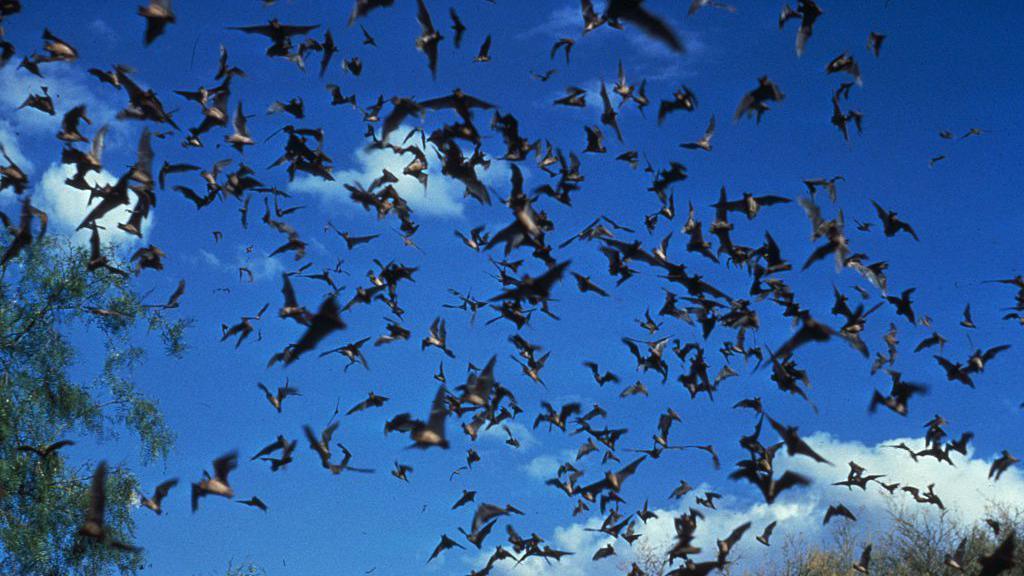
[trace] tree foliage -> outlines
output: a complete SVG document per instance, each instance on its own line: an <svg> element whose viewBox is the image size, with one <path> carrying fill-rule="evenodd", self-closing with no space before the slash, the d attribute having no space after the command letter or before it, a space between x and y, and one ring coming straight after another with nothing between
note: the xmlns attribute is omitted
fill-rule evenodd
<svg viewBox="0 0 1024 576"><path fill-rule="evenodd" d="M136 388L132 376L145 356L146 333L158 336L166 353L179 357L185 350L183 337L188 321L167 319L163 310L143 306L130 278L103 270L87 271L88 252L65 238L49 237L35 243L0 272L0 573L29 575L130 573L142 568L142 556L77 541L76 532L88 502L92 463L72 464L68 455L75 447L59 450L45 457L17 448L24 446L42 448L64 439L99 443L127 432L137 437L143 462L165 458L175 438L164 422L159 407ZM112 535L130 539L134 527L129 510L137 499L135 478L125 467L113 466L108 476L106 519Z"/></svg>

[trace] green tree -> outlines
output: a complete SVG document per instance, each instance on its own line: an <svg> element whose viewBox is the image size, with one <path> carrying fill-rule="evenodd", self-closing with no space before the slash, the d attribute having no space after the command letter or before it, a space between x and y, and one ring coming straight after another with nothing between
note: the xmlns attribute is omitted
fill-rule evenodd
<svg viewBox="0 0 1024 576"><path fill-rule="evenodd" d="M64 438L99 442L126 432L137 436L143 461L165 459L174 439L156 404L137 391L131 376L146 352L137 344L158 335L165 352L179 357L184 352L183 335L188 321L169 321L164 310L144 307L129 277L104 269L88 272L89 253L66 238L47 237L34 243L0 272L0 573L29 575L133 573L142 567L142 556L80 541L75 535L87 505L92 463L71 465L60 450L46 457L17 448L21 446L44 447ZM106 519L112 534L130 541L134 527L130 512L138 485L129 470L113 465L108 476Z"/></svg>

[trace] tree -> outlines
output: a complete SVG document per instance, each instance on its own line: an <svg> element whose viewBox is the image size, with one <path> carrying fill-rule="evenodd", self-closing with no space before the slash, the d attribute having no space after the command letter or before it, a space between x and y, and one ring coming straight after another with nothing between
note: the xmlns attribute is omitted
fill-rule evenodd
<svg viewBox="0 0 1024 576"><path fill-rule="evenodd" d="M233 562L229 562L225 576L265 576L266 572L264 569L251 561L245 561L237 565Z"/></svg>
<svg viewBox="0 0 1024 576"><path fill-rule="evenodd" d="M620 563L618 567L623 573L634 573L634 567L639 569L646 576L663 576L670 566L667 547L655 545L646 537L642 537L635 547L633 562Z"/></svg>
<svg viewBox="0 0 1024 576"><path fill-rule="evenodd" d="M169 321L164 310L144 306L129 277L105 268L88 272L89 253L66 238L45 237L34 242L0 271L0 573L25 575L133 573L142 567L142 556L80 541L75 535L87 506L92 464L71 464L61 449L44 456L24 447L44 448L62 439L88 439L98 441L125 431L137 436L144 462L165 458L174 439L156 404L137 391L131 377L146 353L136 342L147 340L144 333L159 334L165 352L178 357L185 351L183 336L188 320ZM113 465L107 479L106 521L113 536L130 540L134 528L129 509L136 500L137 483L129 470Z"/></svg>
<svg viewBox="0 0 1024 576"><path fill-rule="evenodd" d="M977 575L980 571L979 558L991 553L1011 530L1021 533L1024 528L1024 511L1002 503L990 503L987 517L1000 526L1000 535L995 534L989 525L981 522L964 522L952 514L892 503L889 509L889 524L873 534L863 534L845 523L833 528L831 542L820 544L811 543L797 537L789 538L783 545L781 557L767 566L757 566L745 573L772 576L858 576L852 565L865 544L872 543L871 573L876 575L899 576L945 575L959 573L943 565L946 556L955 552L960 544L964 543L963 572L966 576ZM1024 576L1024 549L1016 552L1017 566L1003 574L1007 576Z"/></svg>

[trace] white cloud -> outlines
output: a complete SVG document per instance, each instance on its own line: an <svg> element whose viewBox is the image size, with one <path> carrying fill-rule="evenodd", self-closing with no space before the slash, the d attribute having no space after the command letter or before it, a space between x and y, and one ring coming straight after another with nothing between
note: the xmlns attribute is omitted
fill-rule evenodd
<svg viewBox="0 0 1024 576"><path fill-rule="evenodd" d="M577 451L573 449L568 449L563 451L558 455L549 454L536 456L522 468L525 473L532 478L542 482L555 477L558 469L563 463L570 462L575 462Z"/></svg>
<svg viewBox="0 0 1024 576"><path fill-rule="evenodd" d="M25 172L30 174L34 169L33 163L21 151L15 132L16 132L7 120L0 120L0 141L7 153L18 166Z"/></svg>
<svg viewBox="0 0 1024 576"><path fill-rule="evenodd" d="M681 53L673 50L661 40L651 37L635 26L624 30L630 43L644 56L650 58L657 58L663 60L679 60L683 58L690 58L702 54L708 46L701 40L699 33L689 30L685 30L674 23L669 23L675 31L686 50Z"/></svg>
<svg viewBox="0 0 1024 576"><path fill-rule="evenodd" d="M678 78L681 72L680 60L685 59L691 60L703 54L708 49L699 31L684 28L677 19L663 13L661 17L666 17L668 25L675 31L685 48L685 53L675 52L662 41L644 33L639 27L631 23L627 23L623 31L612 30L610 26L603 26L588 35L581 36L584 25L579 2L569 2L553 10L542 23L520 34L521 38L541 37L553 40L564 37L570 37L582 42L595 38L605 41L612 38L624 36L627 42L644 58L649 70L644 70L645 75L652 79L663 79ZM599 2L595 7L599 14L604 10ZM560 63L564 57L560 52L555 61ZM652 63L646 61L651 59L657 60Z"/></svg>
<svg viewBox="0 0 1024 576"><path fill-rule="evenodd" d="M284 265L276 258L260 254L248 254L244 253L244 247L242 247L234 265L230 268L236 272L240 267L244 267L248 269L252 272L254 282L258 282L279 277L281 273L285 271ZM249 281L246 276L242 281Z"/></svg>
<svg viewBox="0 0 1024 576"><path fill-rule="evenodd" d="M554 477L562 461L553 456L547 455L542 455L534 458L526 465L523 467L525 472L533 479L544 481Z"/></svg>
<svg viewBox="0 0 1024 576"><path fill-rule="evenodd" d="M98 18L89 23L89 27L90 31L94 32L96 37L101 38L111 45L116 43L119 37L115 29L109 25L106 21L100 18Z"/></svg>
<svg viewBox="0 0 1024 576"><path fill-rule="evenodd" d="M199 251L201 259L207 264L211 266L219 267L222 265L220 259L214 254L204 249L200 249Z"/></svg>
<svg viewBox="0 0 1024 576"><path fill-rule="evenodd" d="M205 249L199 249L195 255L186 257L196 264L202 264L228 275L234 283L250 283L249 275L240 271L243 267L252 273L251 282L257 283L269 280L278 281L282 273L286 271L286 265L282 263L282 258L286 263L292 260L288 255L273 257L262 251L257 251L255 245L236 244L232 247L227 245L225 249L228 253L223 252L219 254ZM279 240L282 244L285 240L282 236Z"/></svg>
<svg viewBox="0 0 1024 576"><path fill-rule="evenodd" d="M636 49L641 58L634 60L636 69L632 73L639 78L646 78L651 82L661 81L676 82L691 78L698 73L694 63L706 54L708 47L702 39L699 32L692 30L686 30L678 26L673 26L685 48L684 53L675 52L661 41L654 39L635 28L626 30L628 42ZM632 78L632 82L639 83L638 78Z"/></svg>
<svg viewBox="0 0 1024 576"><path fill-rule="evenodd" d="M75 169L72 165L52 164L43 174L38 183L34 201L48 213L51 225L58 231L66 233L79 243L87 243L91 234L89 230L75 230L95 205L89 203L90 192L67 186L64 180L73 176ZM137 199L134 193L130 192L131 201L129 205L118 207L96 222L102 227L101 235L102 241L125 245L134 244L139 238L118 229L117 224L127 222ZM90 173L85 180L92 185L105 185L115 183L118 179L108 172L104 170L99 173ZM143 222L142 231L143 237L147 236L153 225L153 212Z"/></svg>
<svg viewBox="0 0 1024 576"><path fill-rule="evenodd" d="M81 69L62 62L43 64L41 68L45 78L39 78L11 64L0 69L0 85L5 86L0 92L0 104L12 110L21 105L29 94L41 93L41 87L46 86L54 101L56 112L54 117L33 109L18 110L11 115L9 122L20 130L37 133L56 134L63 114L77 105L86 104L87 114L95 128L111 122L115 119L117 111L94 92L91 84L98 81L91 79ZM112 87L104 86L110 91L108 97L116 92Z"/></svg>
<svg viewBox="0 0 1024 576"><path fill-rule="evenodd" d="M312 176L300 176L289 186L289 190L320 196L325 202L351 204L350 193L342 187L346 183L357 183L367 186L386 169L400 179L394 186L397 191L408 203L414 213L440 217L457 217L462 215L464 208L463 199L465 187L459 182L441 175L439 170L428 170L428 184L426 188L411 176L402 175L403 169L413 158L412 154L398 155L387 149L371 149L359 148L353 153L353 169L334 171L335 181L331 182ZM506 163L494 160L488 170L478 169L477 173L482 182L489 188L500 185L506 187L510 173ZM399 128L390 139L399 143L411 129L408 125ZM441 163L431 151L426 151L432 167Z"/></svg>
<svg viewBox="0 0 1024 576"><path fill-rule="evenodd" d="M935 506L915 503L908 494L898 491L893 497L873 483L864 491L831 485L844 479L848 471L847 462L854 461L871 473L886 474L885 482L898 482L925 490L930 483L953 518L969 524L980 521L995 503L1024 508L1024 476L1017 467L1009 469L997 483L987 478L992 458L976 457L971 449L966 456L953 455L955 468L924 457L915 464L905 452L883 446L903 442L914 448L924 448L921 439L897 439L870 446L857 442L844 442L824 433L817 433L805 439L811 446L834 462L836 466L817 464L804 457L790 458L781 452L776 461L778 470L792 470L808 476L814 481L811 486L786 492L772 505L726 493L742 485L730 483L720 486L701 485L673 509L657 509L658 518L634 527L644 536L631 547L604 534L585 530L599 527L601 519L597 518L556 528L547 542L554 548L576 552L560 561L547 564L543 559L531 558L514 568L511 562L497 563L495 574L525 576L610 576L622 574L622 566L634 561L634 550L646 541L655 550L665 550L674 539L673 518L695 506L693 499L707 488L727 495L717 503L717 510L702 509L707 518L699 524L694 543L705 551L697 558L711 558L716 551L715 542L746 521L753 524L732 555L738 573L769 562L781 553L784 541L791 536L808 543L822 542L830 532L821 522L828 505L842 502L858 517L856 531L867 539L874 530L890 525L889 512L894 504L927 515L939 514ZM539 456L524 469L527 474L543 475L556 458ZM755 537L772 521L778 521L769 549L755 541ZM611 541L618 555L595 563L591 558L596 550ZM474 565L483 565L491 549L473 559ZM630 502L623 512L627 513L639 503Z"/></svg>
<svg viewBox="0 0 1024 576"><path fill-rule="evenodd" d="M349 192L342 187L343 183L358 183L366 186L382 174L382 170L386 169L400 178L394 186L398 193L407 201L413 212L439 216L460 216L464 210L460 199L461 191L448 180L437 174L430 175L426 189L414 178L402 174L402 170L412 158L411 155L400 156L388 150L367 150L360 148L354 154L355 169L334 172L335 182L326 181L318 177L304 176L296 179L289 189L300 192L316 194L328 202L351 203Z"/></svg>
<svg viewBox="0 0 1024 576"><path fill-rule="evenodd" d="M834 470L808 463L806 458L791 460L789 466L796 471L810 475L822 484L842 480L848 470L845 463L853 460L872 473L887 474L885 481L926 488L928 484L935 483L935 491L947 507L965 521L975 521L983 517L991 503L998 502L1014 506L1024 506L1024 477L1017 468L1007 471L997 483L986 478L993 458L975 457L974 449L970 446L966 456L951 454L955 467L940 463L932 458L920 458L915 464L904 451L883 447L903 442L914 449L924 449L923 440L902 438L884 442L875 446L867 446L858 442L842 442L825 433L818 432L808 439L809 444L838 464ZM844 488L830 487L830 495L872 510L883 508L886 502L879 489L862 492L855 489L851 494Z"/></svg>
<svg viewBox="0 0 1024 576"><path fill-rule="evenodd" d="M612 77L611 81L605 79L599 78L592 79L578 84L578 86L586 91L586 109L599 115L603 110L603 102L600 92L603 80L611 102L616 109L621 113L619 106L621 99L612 89L617 78ZM596 124L599 116L588 117L588 123ZM613 132L609 128L609 133Z"/></svg>

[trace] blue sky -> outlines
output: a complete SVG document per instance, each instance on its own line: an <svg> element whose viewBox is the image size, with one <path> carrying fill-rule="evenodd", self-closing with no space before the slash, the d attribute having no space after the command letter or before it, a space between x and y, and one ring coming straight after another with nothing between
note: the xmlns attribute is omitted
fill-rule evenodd
<svg viewBox="0 0 1024 576"><path fill-rule="evenodd" d="M180 313L197 320L184 361L151 354L137 384L158 401L179 438L168 462L137 468L147 490L170 475L182 478L161 518L139 510L137 541L147 549L151 574L211 574L231 560L253 560L273 574L329 574L376 568L375 574L467 572L481 563L476 552L451 551L420 570L441 535L469 525L473 506L448 511L463 489L478 490L477 502L513 503L528 514L512 521L520 532L590 547L571 514L574 503L541 479L583 442L583 437L528 429L542 400L604 405L609 426L630 428L623 448L647 448L659 414L669 405L683 417L671 433L675 444L715 443L724 466L717 472L700 452L676 452L644 465L623 491L627 514L649 497L652 507L676 510L667 495L680 479L728 494L730 511L767 518L752 487L725 479L741 452L735 440L755 423L749 414L728 408L741 397L762 396L774 416L844 453L876 459L890 477L919 474L875 446L894 438L920 438L924 422L938 412L950 420L950 433L975 432L971 471L1004 449L1024 453L1023 440L1005 433L1019 428L1021 327L1000 319L1014 292L982 281L1022 274L1019 251L1022 125L1019 76L1024 8L1015 3L927 4L912 1L828 2L801 59L794 54L795 23L777 30L778 5L738 1L735 15L707 8L686 19L684 2L649 1L685 39L687 53L673 54L630 27L621 32L604 27L580 39L582 22L575 1L427 2L436 26L444 33L436 82L415 47L415 3L403 0L362 20L379 47L362 46L360 29L345 26L351 2L296 0L263 7L261 2L175 2L178 21L150 47L142 48L142 21L127 3L103 3L57 11L34 4L5 24L8 38L24 53L39 46L43 26L79 48L80 62L45 66L42 83L9 65L0 71L0 140L27 159L35 189L66 233L84 208L59 185L56 121L16 106L41 83L52 87L59 115L79 103L87 103L96 125L111 122L104 167L116 177L132 160L141 124L114 120L125 96L84 73L87 68L127 64L139 82L154 89L184 127L199 122L198 109L171 92L213 86L220 43L249 75L234 82L231 109L241 97L259 143L286 123L324 127L338 182L328 186L266 168L281 151L282 136L238 154L210 133L203 149L183 149L177 134L155 142L156 158L208 166L224 157L247 162L263 182L287 189L304 208L288 219L309 243L314 270L343 262L341 301L365 282L374 257L420 267L400 294L411 341L366 350L369 371L334 357L266 368L267 358L301 335L295 324L272 317L280 302L280 272L297 267L289 256L268 257L282 238L260 223L261 199L254 198L248 231L240 228L235 200L219 201L201 212L169 190L162 191L144 240L168 252L164 273L142 273L137 285L162 298L184 277L189 283ZM668 383L637 373L620 337L648 338L633 320L661 307L663 282L647 268L605 299L577 292L570 277L555 290L557 322L537 313L520 334L551 352L542 387L524 377L511 359L510 325L441 308L450 287L485 298L499 291L486 256L466 249L452 233L484 223L493 233L510 221L507 208L479 206L433 167L427 197L413 200L420 251L403 246L394 218L381 221L351 204L339 184L357 179L366 185L388 161L362 152L364 123L355 109L328 106L327 81L369 105L381 94L427 99L459 88L516 115L527 139L543 138L568 152L584 148L583 124L597 124L600 108L570 109L550 105L570 84L585 87L593 104L600 81L614 82L620 59L632 83L645 79L652 104L642 117L629 103L619 113L625 144L606 133L607 155L580 155L586 179L571 208L541 201L557 227L549 236L555 246L602 213L634 228L647 248L674 230L673 257L732 293L743 294L750 282L744 271L713 266L682 250L687 202L692 202L708 230L718 192L804 196L803 179L843 175L838 192L854 250L888 262L891 293L916 286L915 304L948 339L946 354L960 359L976 347L1013 344L979 376L976 391L946 381L929 354L911 352L931 329L911 326L886 306L869 321L865 339L872 351L884 349L880 335L895 321L902 344L897 370L931 386L931 395L913 400L909 417L866 412L873 387L885 391L889 382L839 342L805 347L796 354L811 376L816 414L804 402L775 390L767 369L727 380L715 401L691 399L675 380L682 370L673 360ZM496 353L498 378L526 410L512 427L523 446L512 450L499 429L471 444L449 418L450 450L408 451L408 437L382 434L383 420L404 411L424 418L437 388L431 376L442 360L452 386L463 382L468 361L481 365ZM300 439L302 425L324 426L338 402L344 410L372 391L392 398L385 407L342 418L337 436L374 475L328 475L301 440L296 462L278 474L244 460L279 434ZM263 55L266 39L224 29L271 19L330 28L341 50L323 81L313 55L307 72ZM795 202L766 209L752 222L734 216L736 241L755 246L769 229L797 268L811 250L808 222ZM187 486L214 457L237 448L244 459L232 482L240 498L257 495L270 506L268 514L209 497L194 516L188 511ZM624 150L640 150L656 168L678 160L688 166L688 180L674 186L677 217L648 236L642 216L659 209L646 174L612 159ZM857 57L864 79L846 104L864 113L864 132L845 142L829 121L831 91L848 76L824 74L826 63L845 50ZM854 284L874 290L850 271L838 273L826 262L784 277L816 318L839 325L828 313L833 283L857 301ZM740 98L766 73L786 94L759 122L730 120ZM1019 498L1021 477L1013 471L999 485L942 470L937 490ZM323 344L336 346L382 333L387 309L378 303L345 314L348 329ZM872 199L913 224L922 241L854 231L853 220L875 221ZM578 243L555 254L608 290L614 285L595 243ZM220 328L270 302L272 311L258 325L263 338L238 347L219 342ZM616 398L622 386L598 388L580 363L586 360L648 385L650 397ZM70 458L139 462L131 438L70 452ZM657 103L685 83L698 95L699 107L655 123ZM771 304L759 304L763 326L754 341L775 348L792 329ZM455 361L417 345L437 315L446 317ZM287 380L302 391L277 415L256 388L257 381L276 388ZM300 96L306 101L305 121L263 113L272 102ZM713 153L685 151L675 144L699 138L713 113L718 119ZM351 252L323 226L328 219L341 230L381 237ZM300 301L313 309L325 295L322 283L295 278ZM447 10L454 3L468 28L460 51L452 45ZM565 35L577 39L570 65L547 56L552 42ZM495 194L508 191L508 167L498 160L483 178ZM666 318L660 335L697 342L700 330ZM471 471L448 481L471 445L484 457ZM844 478L841 455L836 468L808 468L820 485ZM780 506L843 497L818 486ZM549 181L532 160L521 163L529 190ZM706 345L714 374L721 366L721 328ZM969 302L977 325L972 344L957 322ZM864 47L870 30L888 34L878 59ZM493 33L492 62L471 62L485 35ZM410 484L386 473L396 459L415 468ZM357 56L364 62L359 78L340 70L340 60ZM961 134L976 126L985 134L961 141L939 139L940 130ZM501 154L501 136L484 129L484 151ZM571 571L588 569L591 548L578 550ZM594 454L582 463L590 479L605 469ZM426 123L433 129L455 115L434 112ZM239 265L254 269L254 283L239 283ZM503 539L505 523L500 521L484 552ZM545 84L529 77L551 67L558 72ZM516 574L546 574L543 567L523 564ZM586 573L614 573L614 559ZM194 174L174 181L201 188ZM477 113L477 126L489 126L489 114Z"/></svg>

